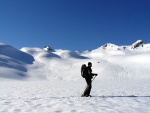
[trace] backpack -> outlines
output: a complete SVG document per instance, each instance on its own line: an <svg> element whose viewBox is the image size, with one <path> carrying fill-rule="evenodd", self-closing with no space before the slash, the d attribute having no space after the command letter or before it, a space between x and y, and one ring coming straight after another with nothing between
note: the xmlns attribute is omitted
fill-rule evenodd
<svg viewBox="0 0 150 113"><path fill-rule="evenodd" d="M85 74L84 70L86 69L86 65L84 64L82 64L81 69L81 75L84 79L85 77L85 75L84 72Z"/></svg>

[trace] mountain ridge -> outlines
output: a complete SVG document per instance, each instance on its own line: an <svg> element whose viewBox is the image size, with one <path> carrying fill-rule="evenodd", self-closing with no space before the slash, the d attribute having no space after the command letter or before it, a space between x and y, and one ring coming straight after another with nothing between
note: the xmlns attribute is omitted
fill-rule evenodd
<svg viewBox="0 0 150 113"><path fill-rule="evenodd" d="M17 80L47 80L51 79L70 80L79 80L81 79L80 72L80 68L82 64L87 64L87 62L92 62L93 64L93 72L95 72L99 74L98 79L139 79L150 78L150 70L149 72L150 62L149 58L150 56L150 44L141 43L141 41L137 41L131 45L127 46L118 46L114 44L108 43L96 49L94 49L90 51L74 51L58 49L54 49L34 48L24 47L19 50L18 50L12 46L4 44L0 44L0 67L1 65L0 74L0 78L7 80L12 80L10 79ZM139 46L134 46L137 45Z"/></svg>

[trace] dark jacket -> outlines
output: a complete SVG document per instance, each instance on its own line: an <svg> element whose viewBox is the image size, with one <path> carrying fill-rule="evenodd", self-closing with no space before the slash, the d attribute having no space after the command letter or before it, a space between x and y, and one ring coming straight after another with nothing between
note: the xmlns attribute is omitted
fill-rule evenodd
<svg viewBox="0 0 150 113"><path fill-rule="evenodd" d="M84 78L92 79L93 74L92 71L91 67L86 67L83 71Z"/></svg>

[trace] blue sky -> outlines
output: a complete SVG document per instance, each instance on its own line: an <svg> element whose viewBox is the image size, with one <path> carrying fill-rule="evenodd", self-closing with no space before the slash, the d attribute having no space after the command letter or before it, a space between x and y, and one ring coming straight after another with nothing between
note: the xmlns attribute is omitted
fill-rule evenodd
<svg viewBox="0 0 150 113"><path fill-rule="evenodd" d="M113 43L119 45L129 45L135 42L136 40L141 39L146 43L150 43L150 0L0 0L0 42L5 44L11 45L19 49L23 47L37 47L42 48L46 45L52 46L55 49L82 50L90 50L95 49L107 43Z"/></svg>

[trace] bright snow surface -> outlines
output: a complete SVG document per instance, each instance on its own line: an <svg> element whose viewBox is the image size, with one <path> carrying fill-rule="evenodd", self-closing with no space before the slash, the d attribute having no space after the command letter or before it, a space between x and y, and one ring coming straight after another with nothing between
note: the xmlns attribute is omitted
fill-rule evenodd
<svg viewBox="0 0 150 113"><path fill-rule="evenodd" d="M145 44L142 48L141 46L132 50L130 46L119 46L112 44L107 44L107 46L103 46L91 51L86 51L82 52L76 51L77 52L66 50L56 50L53 52L44 51L46 50L39 48L29 48L25 47L20 50L18 50L13 47L9 45L4 44L0 44L0 91L0 113L150 113L150 89L149 91L150 84L150 44ZM91 95L94 97L80 97L86 85L85 79L81 77L80 72L81 65L89 62L93 63L92 71L99 74L95 79L92 84L92 88Z"/></svg>

